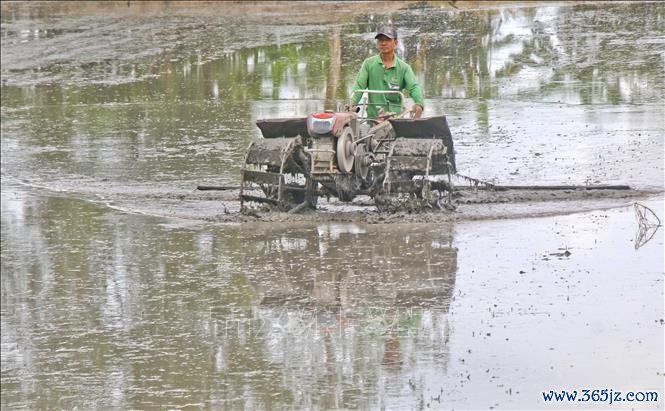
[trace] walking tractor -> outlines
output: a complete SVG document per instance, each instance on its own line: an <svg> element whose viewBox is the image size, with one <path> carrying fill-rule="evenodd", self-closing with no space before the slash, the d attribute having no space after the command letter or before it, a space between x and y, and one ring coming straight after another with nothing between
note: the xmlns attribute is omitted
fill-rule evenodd
<svg viewBox="0 0 665 411"><path fill-rule="evenodd" d="M284 211L297 212L306 208L316 208L318 196L334 197L343 202L349 202L359 195L367 195L372 198L380 211L452 208L453 183L451 177L456 171L452 138L445 115L419 119L411 118L404 106L404 97L400 91L359 90L363 97L357 106L350 106L345 110L316 112L302 118L282 118L257 120L263 138L253 139L246 152L241 172L240 201L242 210L249 202L270 204ZM366 116L369 93L398 94L401 102L400 112L386 112L373 119Z"/></svg>

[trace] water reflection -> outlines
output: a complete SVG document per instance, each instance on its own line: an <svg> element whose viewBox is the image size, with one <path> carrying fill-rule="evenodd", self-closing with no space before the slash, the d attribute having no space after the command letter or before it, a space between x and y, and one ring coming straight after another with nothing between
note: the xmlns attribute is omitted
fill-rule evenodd
<svg viewBox="0 0 665 411"><path fill-rule="evenodd" d="M615 74L623 78L639 76L640 89L646 83L656 85L663 73L656 66L660 57L658 46L662 43L662 30L659 23L664 10L660 3L647 4L613 4L603 8L592 4L578 5L508 8L466 11L432 8L413 9L375 18L360 14L353 24L333 25L330 32L323 30L309 31L308 37L301 39L288 32L279 35L265 45L207 52L220 55L212 59L197 48L187 55L169 50L146 61L138 59L126 67L131 71L149 74L163 80L157 89L170 89L188 100L198 100L207 98L206 88L198 87L202 82L210 85L212 79L223 80L233 101L263 98L306 98L308 93L319 97L348 99L347 91L354 79L359 59L375 52L371 35L378 20L393 21L400 27L403 57L412 62L416 72L423 81L427 97L486 98L514 94L500 78L514 78L522 71L533 71L520 86L526 90L539 87L556 88L582 80L590 86L599 81L612 88ZM14 74L25 70L8 64L3 69L3 85L21 84L21 77ZM6 28L21 21L4 16L3 37L9 40L21 34ZM118 69L117 62L109 60L107 73L103 77L111 80ZM48 32L54 37L71 30L36 28L33 33ZM624 83L621 98L610 102L630 101L632 93ZM624 30L621 36L615 36L605 23L616 25ZM341 80L344 84L322 94L327 79L334 87ZM3 46L10 51L21 46L7 40ZM598 101L608 101L602 91L593 97ZM131 82L140 79L149 84L153 81L138 74ZM565 75L572 75L569 81L561 83ZM86 65L71 70L87 71ZM612 19L615 14L622 14L622 19ZM114 102L114 96L101 95ZM179 83L186 83L189 87L179 87ZM165 36L154 41L171 39ZM136 93L137 98L147 93ZM9 104L13 99L2 99ZM111 85L122 88L122 84Z"/></svg>
<svg viewBox="0 0 665 411"><path fill-rule="evenodd" d="M317 227L316 237L311 238L296 236L292 233L280 234L275 238L261 230L256 240L259 245L254 251L255 258L243 261L248 273L259 272L249 278L257 281L256 290L262 304L287 304L292 301L302 304L339 308L343 311L353 311L356 306L384 304L395 306L417 307L421 304L446 308L454 283L447 274L455 271L455 251L451 247L451 234L438 233L433 237L431 232L422 232L422 227L415 226L393 227L388 231L399 233L400 238L389 242L384 241L376 242L371 238L374 233L353 224L346 225L331 224ZM260 271L263 266L273 272L278 271L281 275L265 278ZM318 257L311 260L312 254Z"/></svg>
<svg viewBox="0 0 665 411"><path fill-rule="evenodd" d="M454 289L457 258L450 226L426 227L416 225L391 227L332 224L297 227L224 227L190 230L172 227L137 216L108 213L103 207L63 197L38 197L18 187L2 190L2 270L3 406L34 404L41 407L104 406L134 407L200 405L237 407L250 398L258 407L279 406L356 407L377 404L395 376L409 374L423 362L445 373L448 359L448 312ZM26 255L42 257L27 261ZM29 237L21 235L33 227Z"/></svg>
<svg viewBox="0 0 665 411"><path fill-rule="evenodd" d="M224 323L222 335L237 334L229 337L247 343L254 331L264 338L271 363L284 365L286 380L295 382L296 403L326 408L367 406L373 404L381 394L378 389L385 381L381 374L408 372L421 348L428 347L426 356L435 351L438 359L431 365L445 370L447 359L447 340L449 332L446 316L454 287L457 253L451 245L452 237L450 229L425 230L421 227L394 227L386 230L347 224L329 224L306 230L258 229L247 244L252 247L243 261L243 268L259 306L256 312L240 317L237 322ZM303 371L312 378L302 379ZM322 399L317 393L328 392ZM322 382L328 389L318 386Z"/></svg>

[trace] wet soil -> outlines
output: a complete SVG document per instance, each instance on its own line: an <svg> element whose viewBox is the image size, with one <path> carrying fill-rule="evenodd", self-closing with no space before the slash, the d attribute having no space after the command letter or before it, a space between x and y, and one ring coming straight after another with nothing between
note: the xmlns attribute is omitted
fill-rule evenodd
<svg viewBox="0 0 665 411"><path fill-rule="evenodd" d="M58 193L102 204L127 212L172 218L220 223L263 222L359 222L371 224L392 224L396 222L450 222L472 220L483 220L561 215L598 209L607 209L627 206L635 202L662 197L663 191L650 189L575 189L571 190L553 189L511 189L498 191L487 189L462 188L456 192L453 201L455 210L422 209L418 211L408 210L392 212L378 212L373 199L367 196L358 196L351 202L342 202L335 198L320 198L316 209L307 209L295 214L280 211L270 206L248 202L245 211L240 211L239 189L231 188L220 190L201 190L189 188L176 189L170 186L147 186L119 187L99 186L92 182L77 182L77 187L61 185L57 191L23 182L13 181L13 183L35 190L45 190L51 194ZM247 190L247 194L263 196L262 192ZM6 180L6 184L12 184L12 180Z"/></svg>

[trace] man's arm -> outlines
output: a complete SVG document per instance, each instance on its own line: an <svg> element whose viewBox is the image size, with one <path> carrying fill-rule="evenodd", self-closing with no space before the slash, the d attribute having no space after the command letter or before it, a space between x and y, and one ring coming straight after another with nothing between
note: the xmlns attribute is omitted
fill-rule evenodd
<svg viewBox="0 0 665 411"><path fill-rule="evenodd" d="M422 89L418 83L412 68L407 64L404 76L405 88L409 93L409 94L416 104L420 106L424 110L424 99Z"/></svg>
<svg viewBox="0 0 665 411"><path fill-rule="evenodd" d="M367 60L365 60L362 65L356 79L355 83L353 87L352 101L354 105L359 103L359 102L362 97L362 93L355 93L356 90L362 90L368 88L368 84L369 72L367 66Z"/></svg>

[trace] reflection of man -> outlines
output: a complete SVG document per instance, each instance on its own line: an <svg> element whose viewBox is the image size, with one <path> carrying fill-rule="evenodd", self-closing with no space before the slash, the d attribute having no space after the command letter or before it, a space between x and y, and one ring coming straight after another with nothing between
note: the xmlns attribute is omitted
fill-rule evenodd
<svg viewBox="0 0 665 411"><path fill-rule="evenodd" d="M407 63L398 58L394 51L397 46L397 35L395 29L391 27L381 27L375 37L380 54L366 59L363 63L353 88L354 91L363 89L376 90L391 90L398 91L407 90L415 102L411 110L416 118L420 118L424 107L423 94L412 69ZM385 112L400 112L401 103L399 94L375 94L369 93L367 112L369 117L376 117L381 108ZM352 102L357 105L362 97L362 93L353 93Z"/></svg>

